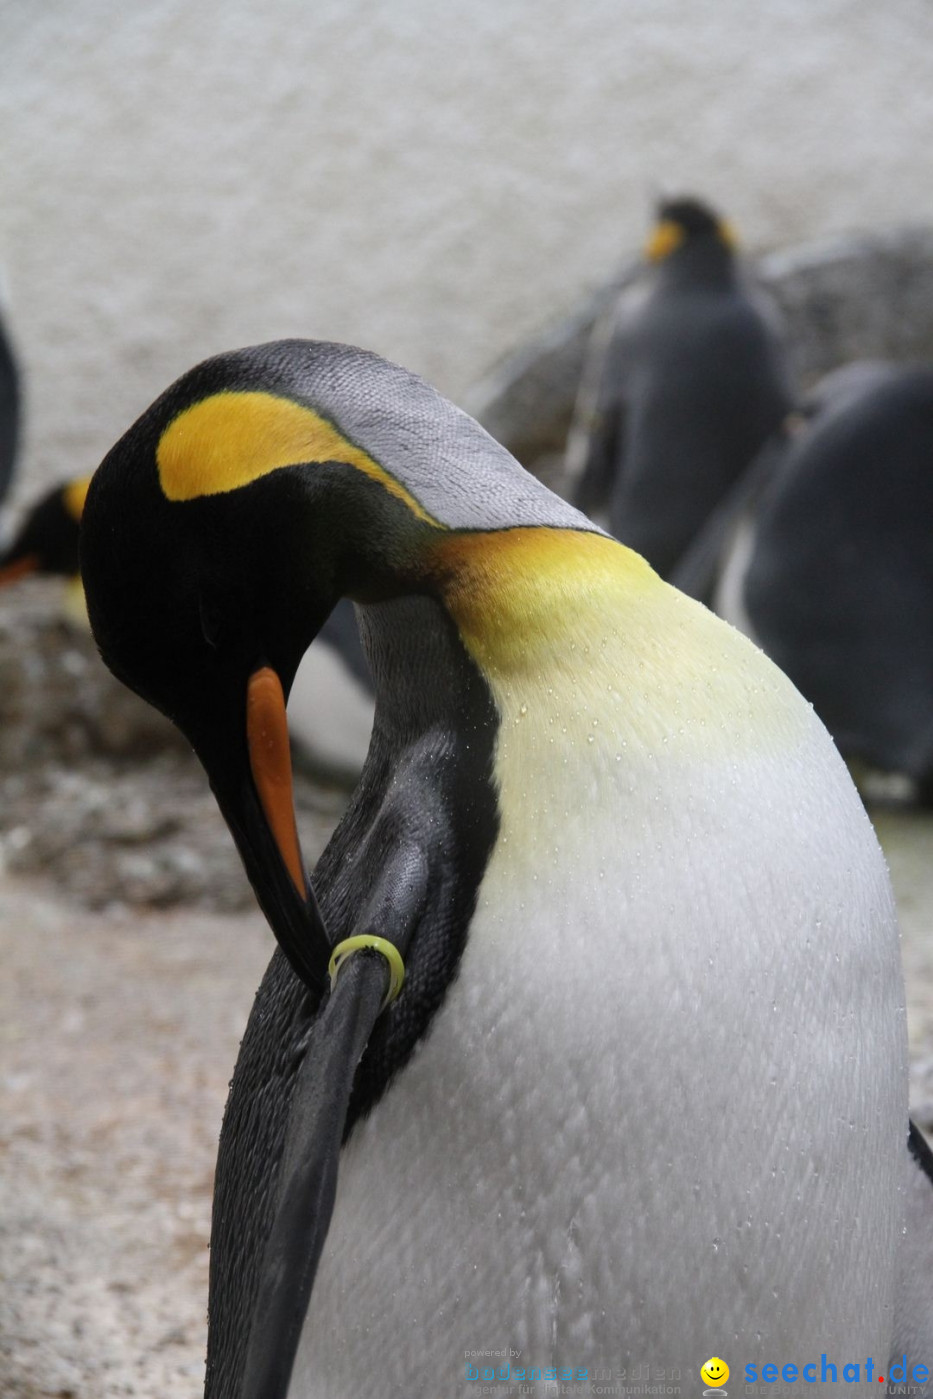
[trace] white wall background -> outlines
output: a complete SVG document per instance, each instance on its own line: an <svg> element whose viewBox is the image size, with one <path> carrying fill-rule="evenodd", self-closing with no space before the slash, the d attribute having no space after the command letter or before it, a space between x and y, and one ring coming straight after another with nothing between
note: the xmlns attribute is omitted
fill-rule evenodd
<svg viewBox="0 0 933 1399"><path fill-rule="evenodd" d="M719 201L756 249L832 231L933 220L933 6L922 0L460 0L0 0L0 250L29 391L27 449L18 490L20 500L60 475L87 471L154 396L198 358L240 344L290 335L343 339L367 345L424 373L455 399L497 358L571 305L642 239L651 197L659 187L696 189Z"/></svg>

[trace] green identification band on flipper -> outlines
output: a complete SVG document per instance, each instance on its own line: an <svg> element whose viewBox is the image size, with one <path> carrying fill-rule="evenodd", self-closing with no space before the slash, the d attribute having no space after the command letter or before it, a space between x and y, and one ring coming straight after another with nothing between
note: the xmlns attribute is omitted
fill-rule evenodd
<svg viewBox="0 0 933 1399"><path fill-rule="evenodd" d="M388 990L379 1012L385 1009L399 996L405 977L405 969L403 960L397 948L389 941L378 936L361 934L345 939L334 948L327 968L333 990L341 968L348 958L358 951L364 949L378 950L388 963L390 976Z"/></svg>

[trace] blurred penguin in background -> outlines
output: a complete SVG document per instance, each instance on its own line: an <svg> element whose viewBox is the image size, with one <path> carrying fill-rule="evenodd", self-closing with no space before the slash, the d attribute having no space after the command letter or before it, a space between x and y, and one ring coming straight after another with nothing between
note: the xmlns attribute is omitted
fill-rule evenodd
<svg viewBox="0 0 933 1399"><path fill-rule="evenodd" d="M897 773L912 779L916 796L926 805L933 805L933 369L860 362L833 372L810 395L796 430L767 466L759 502L732 522L714 585L716 611L758 641L814 706L845 757L884 773ZM695 552L711 555L700 540ZM700 575L693 580L701 590L707 584ZM689 582L679 569L675 583Z"/></svg>
<svg viewBox="0 0 933 1399"><path fill-rule="evenodd" d="M79 526L90 478L85 476L57 484L43 495L27 512L7 545L0 554L0 586L33 574L61 576L71 583L79 584Z"/></svg>
<svg viewBox="0 0 933 1399"><path fill-rule="evenodd" d="M649 282L625 288L611 314L596 328L584 371L567 455L575 502L588 515L605 515L612 534L642 555L666 579L705 521L789 412L794 394L776 310L767 298L747 284L740 270L733 231L710 207L691 197L662 202L645 253L655 272Z"/></svg>
<svg viewBox="0 0 933 1399"><path fill-rule="evenodd" d="M0 505L6 499L13 478L20 428L20 380L15 357L2 316L0 316Z"/></svg>
<svg viewBox="0 0 933 1399"><path fill-rule="evenodd" d="M821 426L863 396L898 375L903 367L881 360L858 360L833 369L811 388L765 444L747 470L721 499L670 574L669 580L677 589L707 604L749 636L753 632L743 601L744 581L753 547L755 520L763 500L800 445L800 438L819 417Z"/></svg>

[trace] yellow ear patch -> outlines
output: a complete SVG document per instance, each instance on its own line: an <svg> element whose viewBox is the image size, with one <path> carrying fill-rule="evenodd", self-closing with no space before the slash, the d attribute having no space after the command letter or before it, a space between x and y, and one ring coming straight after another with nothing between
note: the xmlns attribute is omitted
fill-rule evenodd
<svg viewBox="0 0 933 1399"><path fill-rule="evenodd" d="M348 464L382 485L388 492L405 503L416 517L433 525L438 523L395 477L318 413L289 399L258 391L219 392L180 412L164 431L155 450L161 487L168 500L182 501L233 491L279 469L297 464L335 461Z"/></svg>
<svg viewBox="0 0 933 1399"><path fill-rule="evenodd" d="M62 489L62 501L67 512L76 522L80 522L82 516L91 477L78 478Z"/></svg>
<svg viewBox="0 0 933 1399"><path fill-rule="evenodd" d="M647 259L653 262L662 261L677 249L685 240L687 234L681 225L670 219L663 219L657 225L646 242L644 252Z"/></svg>

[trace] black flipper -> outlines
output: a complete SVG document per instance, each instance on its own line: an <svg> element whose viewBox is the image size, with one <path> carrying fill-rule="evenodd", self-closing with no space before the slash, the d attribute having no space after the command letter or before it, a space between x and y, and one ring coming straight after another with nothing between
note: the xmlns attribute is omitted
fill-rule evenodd
<svg viewBox="0 0 933 1399"><path fill-rule="evenodd" d="M623 468L625 404L622 389L624 376L620 360L624 348L627 319L625 312L628 302L624 298L596 323L587 347L566 447L566 467L570 500L589 517L607 511L614 481ZM642 295L636 288L636 296L640 300Z"/></svg>
<svg viewBox="0 0 933 1399"><path fill-rule="evenodd" d="M286 1399L298 1345L335 1202L339 1158L355 1074L378 1017L388 988L388 965L378 951L362 950L351 956L341 970L333 991L313 1024L294 1091L281 1165L275 1217L264 1251L259 1289L252 1317L240 1399ZM403 957L424 904L430 863L419 847L400 847L376 887L353 933L373 934L392 942Z"/></svg>
<svg viewBox="0 0 933 1399"><path fill-rule="evenodd" d="M591 517L607 508L614 480L620 466L623 445L622 436L623 411L619 406L605 411L590 426L583 469L573 494L573 503L585 514Z"/></svg>
<svg viewBox="0 0 933 1399"><path fill-rule="evenodd" d="M296 1087L282 1165L278 1207L264 1256L260 1289L252 1319L242 1387L242 1399L285 1399L303 1322L334 1206L339 1155L354 1073L370 1035L386 991L388 968L378 953L359 953L347 963L325 1008L313 1026Z"/></svg>
<svg viewBox="0 0 933 1399"><path fill-rule="evenodd" d="M669 575L671 584L689 596L710 605L732 539L742 519L748 515L754 515L762 497L779 474L790 441L785 428L765 443L748 468L711 513Z"/></svg>

